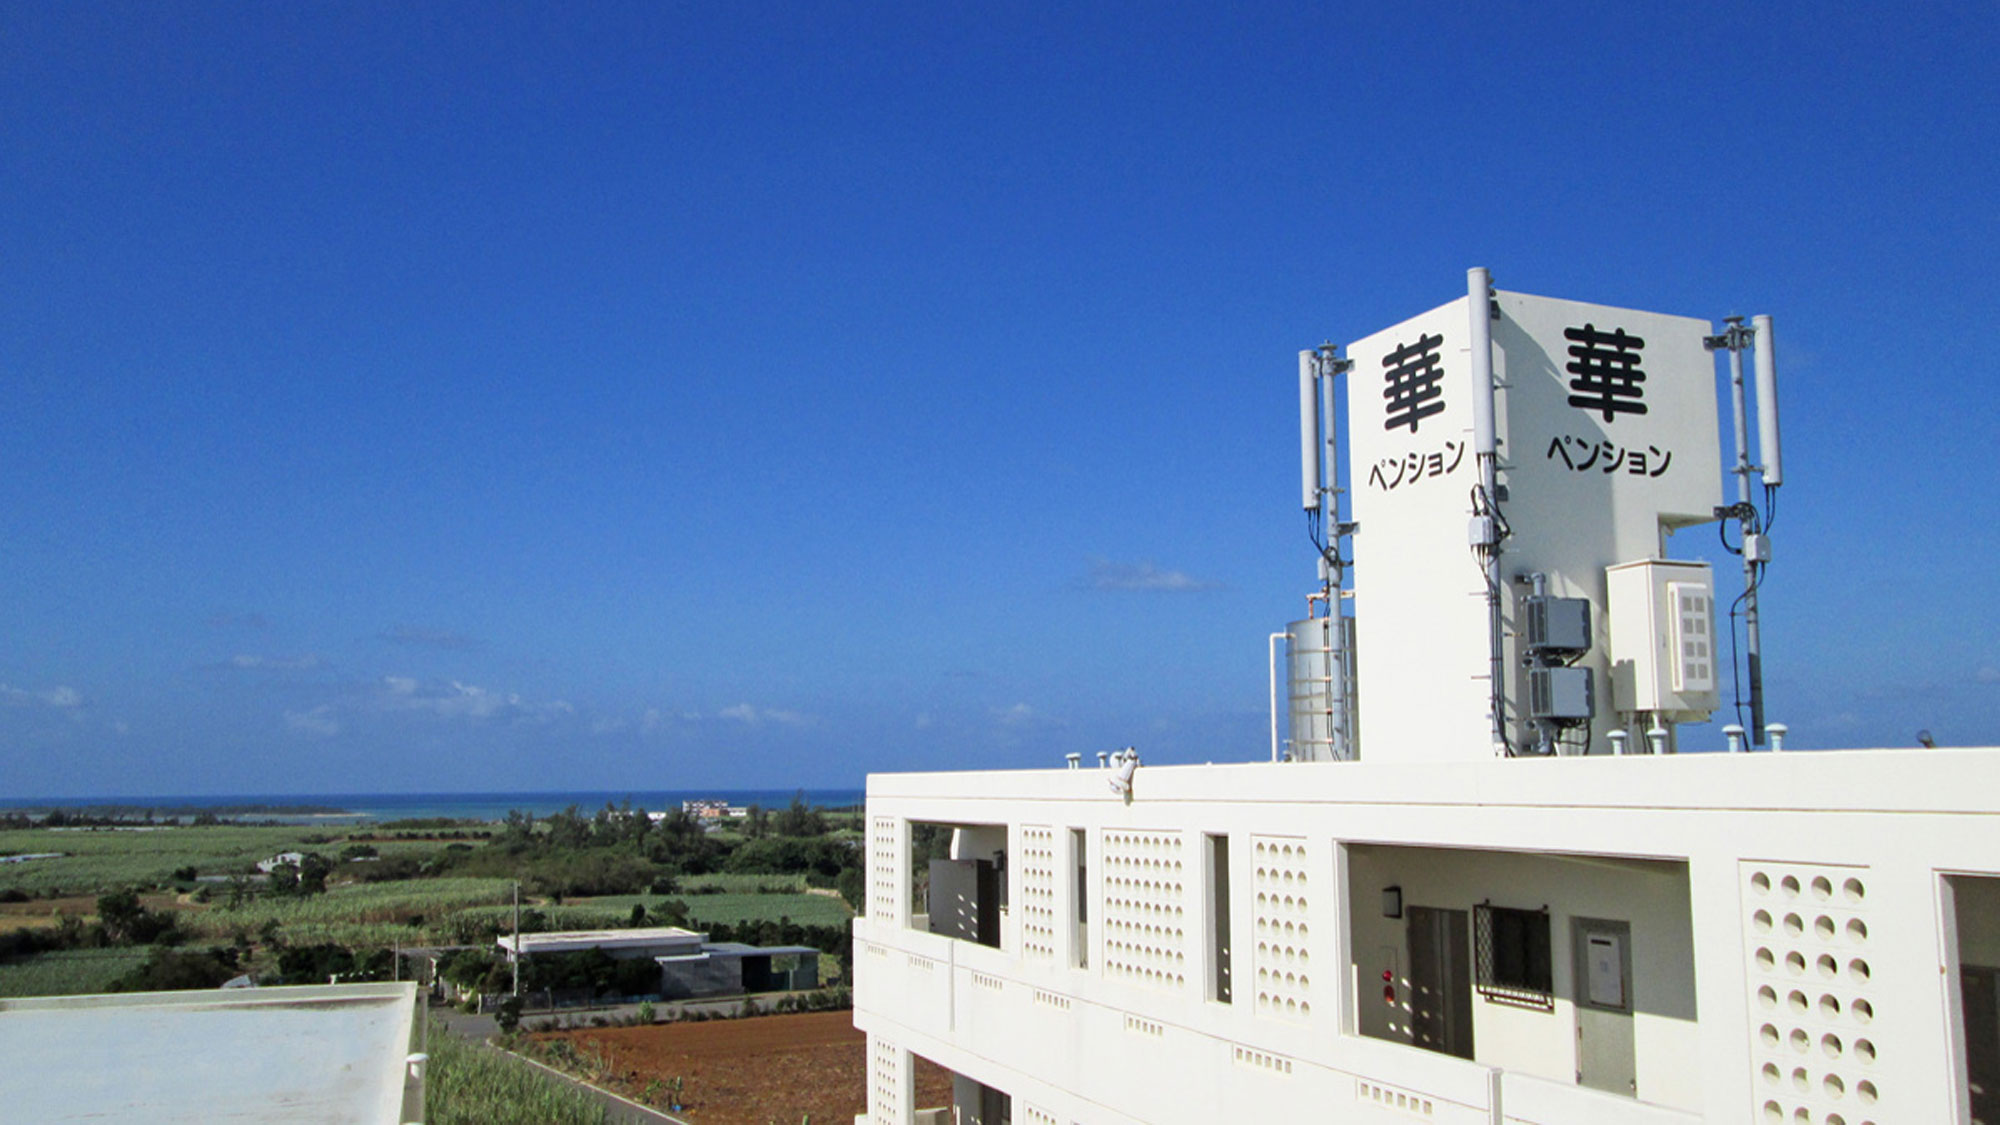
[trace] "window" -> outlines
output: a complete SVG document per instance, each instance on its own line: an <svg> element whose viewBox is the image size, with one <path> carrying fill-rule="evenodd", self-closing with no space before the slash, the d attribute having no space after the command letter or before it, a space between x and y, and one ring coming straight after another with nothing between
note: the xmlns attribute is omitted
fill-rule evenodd
<svg viewBox="0 0 2000 1125"><path fill-rule="evenodd" d="M1072 949L1073 964L1078 968L1088 967L1088 908L1089 892L1086 833L1081 829L1070 829L1069 834L1071 852L1074 862Z"/></svg>
<svg viewBox="0 0 2000 1125"><path fill-rule="evenodd" d="M1229 841L1227 835L1207 835L1205 839L1209 897L1207 926L1211 966L1209 998L1222 1003L1232 1003L1232 968L1230 924Z"/></svg>
<svg viewBox="0 0 2000 1125"><path fill-rule="evenodd" d="M1549 914L1546 909L1526 910L1481 904L1475 908L1476 982L1481 995L1489 1001L1553 1011L1552 965Z"/></svg>
<svg viewBox="0 0 2000 1125"><path fill-rule="evenodd" d="M914 880L917 905L911 916L912 927L1000 949L1003 917L1007 909L1007 852L1008 830L1005 825L969 824L940 825L911 822L912 862L922 864L919 878Z"/></svg>

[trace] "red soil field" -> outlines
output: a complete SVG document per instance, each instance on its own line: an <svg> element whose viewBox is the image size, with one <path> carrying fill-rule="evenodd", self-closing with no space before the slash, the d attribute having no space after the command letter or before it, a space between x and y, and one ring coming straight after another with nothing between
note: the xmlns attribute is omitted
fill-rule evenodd
<svg viewBox="0 0 2000 1125"><path fill-rule="evenodd" d="M593 1029L534 1034L535 1041L567 1039L579 1053L600 1052L608 1061L606 1086L642 1102L649 1082L683 1078L681 1117L698 1125L797 1125L808 1114L813 1125L847 1125L867 1108L866 1038L851 1025L852 1012L839 1011L638 1027ZM949 1071L919 1059L917 1073L918 1107L949 1106L951 1097ZM665 1095L656 1093L649 1103L665 1109Z"/></svg>

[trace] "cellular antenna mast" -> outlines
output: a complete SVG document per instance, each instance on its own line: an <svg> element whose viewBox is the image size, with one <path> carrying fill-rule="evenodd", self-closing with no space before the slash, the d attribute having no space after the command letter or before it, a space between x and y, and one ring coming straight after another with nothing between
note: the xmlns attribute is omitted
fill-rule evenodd
<svg viewBox="0 0 2000 1125"><path fill-rule="evenodd" d="M1342 520L1335 384L1338 375L1353 367L1351 360L1340 358L1336 346L1327 344L1299 352L1299 385L1302 504L1310 537L1318 554L1319 590L1307 598L1307 616L1287 627L1291 742L1293 761L1348 760L1355 756L1351 717L1352 650L1351 621L1342 611L1346 564L1341 541L1354 531L1354 524ZM1315 615L1314 604L1323 603L1323 614Z"/></svg>
<svg viewBox="0 0 2000 1125"><path fill-rule="evenodd" d="M1774 334L1770 316L1757 315L1746 329L1741 316L1726 317L1724 332L1704 340L1709 349L1729 351L1731 401L1736 457L1732 472L1737 478L1737 503L1716 509L1717 519L1738 521L1741 545L1728 548L1743 558L1744 592L1739 598L1745 623L1746 661L1750 712L1749 736L1753 745L1764 745L1766 737L1761 669L1761 645L1758 589L1772 554L1768 534L1776 487L1782 484L1782 461L1779 437ZM1746 399L1742 352L1747 348L1753 352L1759 454L1764 464L1752 464L1746 413ZM1751 474L1761 472L1765 501L1761 514L1753 498Z"/></svg>
<svg viewBox="0 0 2000 1125"><path fill-rule="evenodd" d="M1352 362L1338 357L1335 345L1324 344L1318 348L1299 352L1302 491L1302 506L1308 517L1309 532L1320 554L1320 573L1323 596L1337 599L1344 584L1345 561L1340 541L1354 529L1340 519L1340 484L1334 389L1336 377L1352 368ZM1338 602L1331 603L1329 613L1339 613Z"/></svg>

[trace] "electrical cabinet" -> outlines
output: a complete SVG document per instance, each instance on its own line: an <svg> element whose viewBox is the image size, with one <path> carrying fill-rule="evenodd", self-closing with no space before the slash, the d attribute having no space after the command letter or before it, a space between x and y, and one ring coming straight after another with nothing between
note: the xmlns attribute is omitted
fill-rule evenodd
<svg viewBox="0 0 2000 1125"><path fill-rule="evenodd" d="M1529 693L1528 718L1564 724L1584 723L1595 716L1595 708L1592 671L1588 668L1568 667L1531 668L1528 672Z"/></svg>
<svg viewBox="0 0 2000 1125"><path fill-rule="evenodd" d="M1612 672L1611 706L1619 714L1656 713L1673 722L1705 721L1720 705L1713 576L1707 563L1650 559L1606 567L1609 656Z"/></svg>
<svg viewBox="0 0 2000 1125"><path fill-rule="evenodd" d="M1534 595L1526 598L1527 649L1536 656L1559 659L1579 655L1592 648L1590 616L1590 604L1587 599Z"/></svg>

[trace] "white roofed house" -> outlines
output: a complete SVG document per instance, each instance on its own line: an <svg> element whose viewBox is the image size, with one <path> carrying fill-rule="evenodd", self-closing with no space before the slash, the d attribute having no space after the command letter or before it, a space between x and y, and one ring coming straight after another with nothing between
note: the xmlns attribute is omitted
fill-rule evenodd
<svg viewBox="0 0 2000 1125"><path fill-rule="evenodd" d="M615 962L647 961L657 968L645 973L619 973L618 979L645 986L619 990L620 997L658 997L666 999L696 999L818 987L818 950L802 946L760 947L740 943L707 941L707 935L675 926L616 930L531 933L498 937L497 946L510 960L518 955L529 963L540 957L545 964L557 957L595 952ZM600 998L592 989L581 990L591 994L563 996L558 985L551 1000L579 1004Z"/></svg>
<svg viewBox="0 0 2000 1125"><path fill-rule="evenodd" d="M1730 723L1712 753L1681 753L1682 726L1725 713L1727 620L1710 565L1675 549L1673 532L1726 520L1751 590L1765 578L1771 493L1782 483L1772 322L1708 321L1493 290L1479 269L1461 298L1347 346L1300 354L1301 502L1319 550L1305 616L1273 636L1272 743L1215 766L1147 766L1133 753L1087 768L869 777L867 911L855 921L856 1023L869 1037L869 1125L909 1125L936 1107L913 1105L916 1057L950 1068L959 1125L1284 1121L1659 1125L1751 1121L1819 1125L2000 1119L2000 749L1784 751L1785 726L1766 719L1751 660L1748 729ZM1717 362L1738 450L1724 474Z"/></svg>
<svg viewBox="0 0 2000 1125"><path fill-rule="evenodd" d="M277 854L263 860L258 861L256 865L258 871L267 875L284 866L299 867L305 862L306 853L291 851Z"/></svg>

